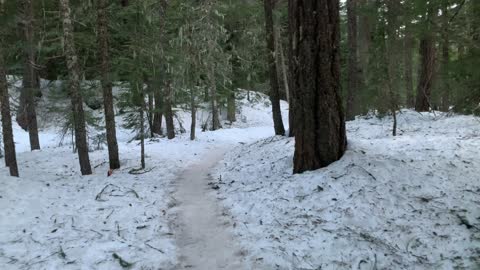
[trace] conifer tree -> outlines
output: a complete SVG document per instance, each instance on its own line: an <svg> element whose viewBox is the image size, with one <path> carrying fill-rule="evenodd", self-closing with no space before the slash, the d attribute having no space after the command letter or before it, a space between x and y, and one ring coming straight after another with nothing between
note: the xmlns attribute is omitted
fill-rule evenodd
<svg viewBox="0 0 480 270"><path fill-rule="evenodd" d="M69 0L59 0L60 8L60 12L63 28L63 34L65 54L69 79L69 86L73 117L74 119L75 141L79 158L80 167L82 175L88 175L92 174L92 171L89 158L87 135L83 105L83 100L80 87L80 69L78 56L75 48L74 31L71 14L70 4Z"/></svg>

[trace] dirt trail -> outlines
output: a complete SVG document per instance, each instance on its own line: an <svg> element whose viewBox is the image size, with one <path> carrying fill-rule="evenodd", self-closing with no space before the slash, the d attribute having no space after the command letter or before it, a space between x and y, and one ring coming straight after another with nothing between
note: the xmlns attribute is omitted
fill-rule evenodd
<svg viewBox="0 0 480 270"><path fill-rule="evenodd" d="M212 181L209 172L223 157L224 151L220 150L212 150L207 156L203 157L201 161L184 171L177 180L177 186L176 199L179 204L178 209L178 215L176 223L176 239L179 250L179 269L213 270L218 269L226 269L230 270L245 269L242 265L242 258L240 250L236 247L236 243L229 230L232 225L228 218L222 215L221 209L218 205L211 188L207 183Z"/></svg>

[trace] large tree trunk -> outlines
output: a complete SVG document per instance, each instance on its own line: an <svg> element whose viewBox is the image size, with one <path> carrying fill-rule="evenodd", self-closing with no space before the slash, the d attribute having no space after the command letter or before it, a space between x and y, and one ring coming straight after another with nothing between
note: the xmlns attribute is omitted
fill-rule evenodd
<svg viewBox="0 0 480 270"><path fill-rule="evenodd" d="M0 97L2 125L2 131L5 154L5 163L9 168L11 176L19 176L16 158L15 145L13 136L12 123L10 111L10 105L6 75L5 65L3 57L3 37L1 37L0 44ZM2 15L1 11L0 15Z"/></svg>
<svg viewBox="0 0 480 270"><path fill-rule="evenodd" d="M432 107L431 100L431 93L433 85L435 69L435 54L436 54L434 38L432 33L432 22L436 16L432 2L427 3L427 9L423 23L425 28L424 27L420 43L420 48L419 52L421 60L421 64L416 99L415 110L419 112L429 111Z"/></svg>
<svg viewBox="0 0 480 270"><path fill-rule="evenodd" d="M63 27L63 31L64 47L69 77L69 85L75 133L75 141L78 153L80 166L82 175L90 175L92 172L89 158L87 138L87 134L86 130L82 96L80 90L80 69L76 52L74 40L74 34L69 0L59 0L60 6L60 11Z"/></svg>
<svg viewBox="0 0 480 270"><path fill-rule="evenodd" d="M28 129L31 150L36 150L40 149L40 145L38 133L38 127L35 106L35 95L38 90L39 92L39 86L35 64L36 59L34 33L34 9L32 0L22 0L23 20L25 58L25 63L23 83L23 87L20 99L21 101L17 120L21 125L23 122L23 128Z"/></svg>
<svg viewBox="0 0 480 270"><path fill-rule="evenodd" d="M174 122L173 117L172 103L173 95L173 91L171 86L171 82L167 81L165 87L165 96L164 111L166 122L167 135L168 139L172 139L175 138Z"/></svg>
<svg viewBox="0 0 480 270"><path fill-rule="evenodd" d="M289 0L289 7L291 28L294 32L289 34L293 50L290 55L295 59L290 59L293 78L293 84L295 95L295 126L294 173L299 173L324 167L341 158L346 150L346 132L344 115L340 93L340 31L339 4L338 0L327 0L309 1Z"/></svg>
<svg viewBox="0 0 480 270"><path fill-rule="evenodd" d="M275 58L275 37L273 21L273 0L264 0L265 19L266 31L266 38L268 53L268 59L270 80L270 84L271 88L269 92L270 100L272 104L272 112L275 134L278 135L284 136L285 134L281 112L280 101L280 95L279 86L276 63Z"/></svg>
<svg viewBox="0 0 480 270"><path fill-rule="evenodd" d="M404 78L405 82L406 100L406 104L407 108L414 108L414 93L413 70L413 55L414 39L411 32L411 25L408 21L406 24L404 40Z"/></svg>
<svg viewBox="0 0 480 270"><path fill-rule="evenodd" d="M358 113L358 96L360 81L358 62L357 43L358 45L357 22L357 0L347 0L347 7L348 43L348 65L347 92L347 97L346 116L347 120L353 120Z"/></svg>
<svg viewBox="0 0 480 270"><path fill-rule="evenodd" d="M415 110L419 112L429 111L431 107L431 91L433 84L433 78L435 70L435 47L433 40L431 36L427 36L420 40L420 48L421 66L418 86L417 89L417 95L416 99Z"/></svg>
<svg viewBox="0 0 480 270"><path fill-rule="evenodd" d="M118 146L116 135L116 131L114 107L113 101L112 84L110 77L109 48L109 44L108 40L109 36L108 31L108 17L107 12L108 0L98 0L97 13L98 41L100 60L101 58L101 65L100 69L101 73L101 79L105 117L107 141L110 169L116 169L120 168L120 163L119 159Z"/></svg>

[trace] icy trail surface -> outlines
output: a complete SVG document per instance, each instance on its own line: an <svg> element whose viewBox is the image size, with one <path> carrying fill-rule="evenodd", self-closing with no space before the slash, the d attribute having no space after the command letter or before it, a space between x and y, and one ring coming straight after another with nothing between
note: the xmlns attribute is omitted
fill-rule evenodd
<svg viewBox="0 0 480 270"><path fill-rule="evenodd" d="M193 165L182 173L178 180L178 186L175 198L179 204L176 228L176 241L180 251L179 264L179 268L186 269L227 269L232 270L245 268L241 266L241 253L237 248L229 230L232 226L229 218L224 215L219 207L216 199L211 193L212 187L207 184L212 180L208 171L223 158L224 149L215 149L197 164Z"/></svg>

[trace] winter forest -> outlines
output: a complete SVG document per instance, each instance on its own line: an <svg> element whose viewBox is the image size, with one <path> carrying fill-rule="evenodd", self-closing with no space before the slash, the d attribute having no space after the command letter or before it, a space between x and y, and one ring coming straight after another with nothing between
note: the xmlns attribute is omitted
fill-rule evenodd
<svg viewBox="0 0 480 270"><path fill-rule="evenodd" d="M119 270L166 270L187 269L210 270L313 270L480 269L480 0L194 0L0 0L0 269Z"/></svg>

